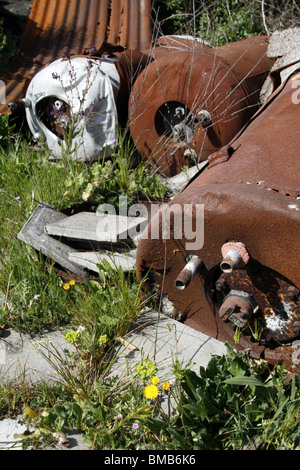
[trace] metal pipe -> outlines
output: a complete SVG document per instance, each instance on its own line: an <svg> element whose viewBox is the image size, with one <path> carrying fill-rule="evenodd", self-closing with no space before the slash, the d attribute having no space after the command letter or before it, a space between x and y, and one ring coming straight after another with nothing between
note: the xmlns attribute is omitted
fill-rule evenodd
<svg viewBox="0 0 300 470"><path fill-rule="evenodd" d="M250 257L248 252L244 244L240 242L228 242L223 245L221 250L223 257L223 259L220 264L220 269L225 273L231 273L234 269L239 268L245 266L248 262Z"/></svg>
<svg viewBox="0 0 300 470"><path fill-rule="evenodd" d="M186 265L180 273L175 281L175 287L180 290L184 290L190 283L193 279L201 267L203 263L203 262L198 256L194 255L193 255Z"/></svg>
<svg viewBox="0 0 300 470"><path fill-rule="evenodd" d="M31 106L31 102L28 98L24 98L22 99L16 100L8 103L7 106L8 109L13 112L14 111L18 109L26 108Z"/></svg>

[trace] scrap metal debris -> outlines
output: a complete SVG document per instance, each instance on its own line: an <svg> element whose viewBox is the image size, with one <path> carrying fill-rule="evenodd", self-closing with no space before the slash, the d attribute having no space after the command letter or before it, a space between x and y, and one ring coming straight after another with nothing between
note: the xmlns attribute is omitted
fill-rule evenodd
<svg viewBox="0 0 300 470"><path fill-rule="evenodd" d="M293 372L297 371L300 346L300 311L299 294L300 278L297 260L299 244L300 218L300 161L296 157L300 143L297 125L300 115L300 107L294 99L300 80L299 70L291 74L287 80L277 87L280 70L271 74L274 85L273 94L229 144L209 157L209 165L192 180L169 204L168 208L173 217L163 220L167 212L165 208L152 218L146 230L147 236L142 235L137 253L137 267L139 280L150 271L145 289L160 290L181 313L185 323L212 337L231 342L236 349L246 349L254 357L262 357L272 364L283 364ZM193 238L202 237L204 241L199 249L187 249L191 232L184 231L185 224L193 228ZM204 205L203 225L197 225L197 205ZM163 227L168 224L170 238L163 237ZM188 269L192 259L197 260L192 275ZM179 224L182 231L182 237L175 237ZM159 239L150 238L152 232L161 234Z"/></svg>

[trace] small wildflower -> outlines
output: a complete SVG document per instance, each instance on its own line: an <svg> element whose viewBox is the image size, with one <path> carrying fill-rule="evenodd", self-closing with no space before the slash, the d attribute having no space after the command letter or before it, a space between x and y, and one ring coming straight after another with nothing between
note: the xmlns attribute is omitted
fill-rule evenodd
<svg viewBox="0 0 300 470"><path fill-rule="evenodd" d="M65 290L69 290L70 289L70 285L71 284L67 283L63 285L63 287Z"/></svg>
<svg viewBox="0 0 300 470"><path fill-rule="evenodd" d="M73 330L69 330L71 331L66 332L64 336L65 339L67 343L73 344L77 342L80 336L80 333Z"/></svg>
<svg viewBox="0 0 300 470"><path fill-rule="evenodd" d="M70 286L75 285L75 280L70 280L69 283Z"/></svg>
<svg viewBox="0 0 300 470"><path fill-rule="evenodd" d="M132 428L133 430L137 430L139 428L139 424L135 422L134 424L133 422Z"/></svg>
<svg viewBox="0 0 300 470"><path fill-rule="evenodd" d="M51 340L49 338L45 338L40 340L32 342L31 345L33 347L37 350L39 350L44 346L50 345L51 344Z"/></svg>
<svg viewBox="0 0 300 470"><path fill-rule="evenodd" d="M82 420L80 423L80 430L83 432L88 431L88 427Z"/></svg>
<svg viewBox="0 0 300 470"><path fill-rule="evenodd" d="M147 399L153 399L157 398L158 394L159 391L157 386L152 384L147 386L144 389L144 394Z"/></svg>
<svg viewBox="0 0 300 470"><path fill-rule="evenodd" d="M156 376L153 376L151 379L151 384L156 385L158 384L159 380L160 379Z"/></svg>
<svg viewBox="0 0 300 470"><path fill-rule="evenodd" d="M15 197L16 200L20 200L20 196L16 196L18 197Z"/></svg>
<svg viewBox="0 0 300 470"><path fill-rule="evenodd" d="M169 382L167 381L163 383L162 389L165 390L169 390L169 389L171 386Z"/></svg>
<svg viewBox="0 0 300 470"><path fill-rule="evenodd" d="M100 336L98 341L100 345L101 344L105 344L107 341L107 335L105 334Z"/></svg>
<svg viewBox="0 0 300 470"><path fill-rule="evenodd" d="M59 77L59 75L57 73L53 72L52 75L53 80L54 79L58 79Z"/></svg>
<svg viewBox="0 0 300 470"><path fill-rule="evenodd" d="M136 366L136 370L139 377L144 380L153 377L156 372L157 368L156 364L150 359L146 359L146 360L142 362Z"/></svg>

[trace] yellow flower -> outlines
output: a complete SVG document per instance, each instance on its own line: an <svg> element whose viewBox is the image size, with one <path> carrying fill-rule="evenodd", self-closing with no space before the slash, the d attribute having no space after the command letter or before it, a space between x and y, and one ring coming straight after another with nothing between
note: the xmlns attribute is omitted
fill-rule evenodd
<svg viewBox="0 0 300 470"><path fill-rule="evenodd" d="M68 290L70 288L70 284L68 283L67 283L62 287L66 290Z"/></svg>
<svg viewBox="0 0 300 470"><path fill-rule="evenodd" d="M100 345L101 344L105 344L106 343L108 339L106 334L100 336L98 341Z"/></svg>
<svg viewBox="0 0 300 470"><path fill-rule="evenodd" d="M80 333L73 330L70 330L64 334L65 341L71 344L73 344L78 341L80 337Z"/></svg>
<svg viewBox="0 0 300 470"><path fill-rule="evenodd" d="M30 419L34 419L38 414L30 407L26 407L23 413L23 414L24 417L28 416Z"/></svg>
<svg viewBox="0 0 300 470"><path fill-rule="evenodd" d="M157 376L153 376L151 379L151 384L156 385L157 385L158 381L159 383L159 378Z"/></svg>
<svg viewBox="0 0 300 470"><path fill-rule="evenodd" d="M168 390L171 386L169 382L167 381L163 383L162 389L164 390Z"/></svg>
<svg viewBox="0 0 300 470"><path fill-rule="evenodd" d="M153 399L157 398L158 394L159 391L157 386L152 384L147 386L144 389L144 394L147 399Z"/></svg>
<svg viewBox="0 0 300 470"><path fill-rule="evenodd" d="M70 280L69 283L69 285L72 285L70 286L75 285L75 280Z"/></svg>

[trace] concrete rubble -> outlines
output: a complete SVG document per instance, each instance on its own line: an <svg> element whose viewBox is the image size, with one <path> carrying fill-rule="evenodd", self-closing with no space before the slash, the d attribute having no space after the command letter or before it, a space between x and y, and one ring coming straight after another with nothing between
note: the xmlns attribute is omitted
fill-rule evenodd
<svg viewBox="0 0 300 470"><path fill-rule="evenodd" d="M280 77L282 82L288 78L288 76L300 67L300 28L295 27L280 31L275 31L272 35L269 42L267 54L269 58L275 59L275 62L271 70L271 73L276 70L282 68L284 69L280 73ZM271 78L268 76L263 86L261 92L261 100L263 104L271 94L273 87Z"/></svg>
<svg viewBox="0 0 300 470"><path fill-rule="evenodd" d="M121 266L126 272L135 269L135 260L136 248L130 234L138 236L149 220L143 217L129 217L93 212L82 212L68 217L48 204L42 201L37 207L18 235L18 239L28 244L45 255L63 268L81 277L89 277L89 271L99 272L98 266L104 258L113 266Z"/></svg>

